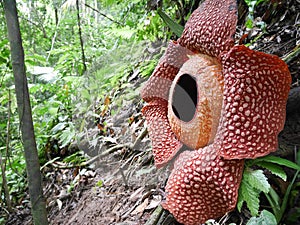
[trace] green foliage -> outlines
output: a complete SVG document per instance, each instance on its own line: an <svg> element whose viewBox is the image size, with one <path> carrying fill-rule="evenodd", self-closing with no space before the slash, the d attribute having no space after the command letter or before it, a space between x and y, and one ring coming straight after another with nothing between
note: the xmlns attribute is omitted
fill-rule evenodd
<svg viewBox="0 0 300 225"><path fill-rule="evenodd" d="M275 223L269 223L274 224L279 223L282 219L288 203L288 199L290 198L290 194L293 189L294 184L300 170L300 166L288 160L281 158L273 156L268 156L256 159L247 161L246 163L242 181L240 186L237 207L240 212L244 202L246 202L248 209L249 207L250 212L253 217L249 221L250 224L269 224L268 221L272 221L276 220ZM279 166L284 166L293 169L297 170L284 195L283 200L280 197L269 183L267 178L261 169L252 169L253 166L257 167L258 166L266 169L272 173L285 181L287 180L287 176L284 170ZM274 214L272 214L269 212L262 212L260 216L257 218L260 207L260 194L262 192L264 193L271 207Z"/></svg>
<svg viewBox="0 0 300 225"><path fill-rule="evenodd" d="M158 9L158 13L160 16L170 29L174 32L176 36L180 37L184 29L184 27L183 27L170 18L165 12L160 9Z"/></svg>
<svg viewBox="0 0 300 225"><path fill-rule="evenodd" d="M268 193L270 188L270 183L269 185L267 177L264 174L262 170L251 170L249 167L248 171L247 169L243 175L244 180L250 184L251 184L251 188L252 186L253 188L261 191L265 193Z"/></svg>
<svg viewBox="0 0 300 225"><path fill-rule="evenodd" d="M91 125L95 127L95 121L99 118L101 114L112 115L119 111L126 102L132 99L139 99L139 90L132 88L132 84L127 79L135 79L134 76L140 73L146 76L150 75L156 65L155 60L144 60L146 56L144 54L145 50L149 44L146 42L141 42L137 41L129 45L125 43L121 42L112 50L107 52L103 57L99 57L97 61L87 74L87 76L84 76L81 83L81 87L77 89L76 104L76 110L74 113L76 118L80 118L80 120L73 120L76 124L75 126L80 133L79 136L87 136L83 134ZM106 125L105 121L102 121L103 125L102 131L105 135L107 131L105 127ZM93 139L90 144L91 146L95 146L97 142L97 139ZM114 102L114 109L110 108L110 102ZM123 98L117 98L120 94ZM141 66L137 69L138 64Z"/></svg>
<svg viewBox="0 0 300 225"><path fill-rule="evenodd" d="M247 223L247 225L277 225L277 222L275 216L273 214L266 210L263 210L258 217L254 217L250 218L250 219Z"/></svg>
<svg viewBox="0 0 300 225"><path fill-rule="evenodd" d="M245 24L248 29L250 29L254 27L255 25L260 27L260 28L264 30L265 28L265 23L263 22L256 22L254 25L254 11L255 7L259 5L261 3L267 0L245 0L246 4L248 5L249 11L249 12L246 23Z"/></svg>
<svg viewBox="0 0 300 225"><path fill-rule="evenodd" d="M279 177L283 180L285 181L287 180L287 176L285 172L282 167L279 166L273 163L264 161L259 161L261 162L256 162L256 165L266 169L268 170L275 175Z"/></svg>
<svg viewBox="0 0 300 225"><path fill-rule="evenodd" d="M250 8L251 6L251 10L249 10L253 13L254 10L253 7L261 3L262 2L267 1L265 0L245 0L245 1Z"/></svg>
<svg viewBox="0 0 300 225"><path fill-rule="evenodd" d="M297 164L289 160L282 158L274 156L269 155L261 158L254 159L249 165L254 165L259 162L265 162L274 163L280 165L285 166L292 169L299 170L300 170L300 166Z"/></svg>
<svg viewBox="0 0 300 225"><path fill-rule="evenodd" d="M86 159L82 154L81 152L77 152L69 156L65 157L63 161L67 163L71 163L72 164L78 165L86 161Z"/></svg>
<svg viewBox="0 0 300 225"><path fill-rule="evenodd" d="M99 180L96 184L97 187L100 188L103 186L103 181L101 180Z"/></svg>
<svg viewBox="0 0 300 225"><path fill-rule="evenodd" d="M72 122L60 122L54 126L51 131L53 133L52 137L58 139L60 144L59 148L63 148L70 144L75 137L75 130L74 126Z"/></svg>
<svg viewBox="0 0 300 225"><path fill-rule="evenodd" d="M70 75L82 75L83 73L83 65L81 61L81 55L79 51L78 53L78 46L74 45L68 45L66 46L61 46L60 48L52 50L51 53L51 57L59 58L58 59L55 69L61 73L65 76Z"/></svg>
<svg viewBox="0 0 300 225"><path fill-rule="evenodd" d="M5 39L0 42L0 63L1 67L6 67L11 68L10 63L10 52L8 46L8 41L9 40Z"/></svg>
<svg viewBox="0 0 300 225"><path fill-rule="evenodd" d="M250 211L252 216L254 216L258 215L259 205L259 196L261 192L268 193L270 188L270 184L269 184L266 176L264 175L262 170L253 170L249 168L246 168L243 174L243 178L240 186L239 193L238 203L237 206L239 211L241 211L241 207L245 201Z"/></svg>
<svg viewBox="0 0 300 225"><path fill-rule="evenodd" d="M158 62L158 59L153 59L149 60L141 62L140 68L141 72L141 74L143 77L147 77L151 75L155 68Z"/></svg>
<svg viewBox="0 0 300 225"><path fill-rule="evenodd" d="M45 155L45 148L46 144L54 140L58 140L60 149L65 147L74 140L75 133L73 124L72 123L72 115L73 111L72 106L72 98L74 98L76 88L80 85L81 77L66 76L56 73L53 68L52 73L39 75L37 79L34 80L37 82L30 85L30 90L33 106L33 116L35 123L35 131L37 135L37 142L39 151L41 156Z"/></svg>
<svg viewBox="0 0 300 225"><path fill-rule="evenodd" d="M19 130L18 116L17 112L16 101L14 94L13 77L10 56L10 50L8 40L5 38L6 32L2 11L0 14L0 31L3 37L0 43L0 117L0 152L2 160L1 163L6 162L6 172L7 184L11 194L11 198L14 202L25 196L24 195L26 186L25 173L25 162L23 157L22 146L18 132ZM4 202L4 195L0 192L1 202ZM0 176L0 186L2 187L3 183L2 176ZM1 192L4 188L0 188ZM7 119L9 114L9 120Z"/></svg>
<svg viewBox="0 0 300 225"><path fill-rule="evenodd" d="M295 174L292 181L289 185L283 198L282 201L280 208L279 207L279 203L275 201L273 196L272 201L269 200L271 206L273 210L275 215L278 222L281 221L282 218L287 207L289 197L294 184L296 179L297 178L300 171L298 170ZM269 199L270 199L269 195L268 198ZM275 198L275 200L277 199L279 198ZM275 203L275 204L273 203L274 201Z"/></svg>

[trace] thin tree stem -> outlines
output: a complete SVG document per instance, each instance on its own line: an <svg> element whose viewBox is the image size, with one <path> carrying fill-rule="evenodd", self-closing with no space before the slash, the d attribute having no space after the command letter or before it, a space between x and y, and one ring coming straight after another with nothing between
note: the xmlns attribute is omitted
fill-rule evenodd
<svg viewBox="0 0 300 225"><path fill-rule="evenodd" d="M113 19L101 12L97 9L96 9L93 7L85 3L84 5L89 8L98 13L109 20L117 24L122 26L123 24Z"/></svg>
<svg viewBox="0 0 300 225"><path fill-rule="evenodd" d="M83 73L87 70L85 54L84 49L84 45L82 35L81 22L80 17L79 4L79 0L76 0L77 17L78 29L79 36L81 48L82 56L83 72Z"/></svg>

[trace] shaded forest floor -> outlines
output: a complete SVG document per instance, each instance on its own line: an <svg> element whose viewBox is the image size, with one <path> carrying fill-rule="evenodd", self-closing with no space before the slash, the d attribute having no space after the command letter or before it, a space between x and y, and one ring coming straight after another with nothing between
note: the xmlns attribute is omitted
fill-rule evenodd
<svg viewBox="0 0 300 225"><path fill-rule="evenodd" d="M110 116L109 110L103 113L103 117L97 126L89 130L89 137L102 136L101 142L96 144L92 147L84 142L79 144L79 148L89 155L91 163L87 166L77 167L69 167L69 164L54 160L46 165L43 169L47 202L50 224L55 225L61 224L66 225L103 224L128 225L145 224L155 209L164 197L164 186L169 173L168 168L157 171L153 164L150 141L146 131L146 125L140 111L143 105L138 94L129 101L123 102L122 107L116 115ZM255 42L250 45L256 50L277 55L282 58L294 51L296 46L300 47L300 11L299 2L295 1L287 1L288 5L271 10L268 5L260 8L260 12L256 12L254 16L258 23L260 17L266 21L267 26L263 28L254 27L249 33L246 42ZM32 224L27 198L22 203L10 217L8 224ZM300 72L300 57L298 56L287 62L293 78L292 88L299 86ZM141 77L137 70L126 88L139 89L143 84L145 79ZM238 215L233 211L233 218L246 219L250 215ZM240 27L237 33L238 39L245 33L245 29ZM119 90L117 97L121 99L123 90ZM108 106L111 110L116 106L112 103ZM268 11L272 15L267 15ZM104 129L102 124L106 124Z"/></svg>

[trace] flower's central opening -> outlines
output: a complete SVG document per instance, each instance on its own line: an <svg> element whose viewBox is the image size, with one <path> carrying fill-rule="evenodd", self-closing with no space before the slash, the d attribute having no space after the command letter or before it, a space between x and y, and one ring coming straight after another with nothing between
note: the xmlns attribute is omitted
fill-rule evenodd
<svg viewBox="0 0 300 225"><path fill-rule="evenodd" d="M183 74L178 80L175 86L172 96L172 109L177 118L185 122L188 122L192 120L195 114L198 98L197 83L196 81L191 75L187 74Z"/></svg>

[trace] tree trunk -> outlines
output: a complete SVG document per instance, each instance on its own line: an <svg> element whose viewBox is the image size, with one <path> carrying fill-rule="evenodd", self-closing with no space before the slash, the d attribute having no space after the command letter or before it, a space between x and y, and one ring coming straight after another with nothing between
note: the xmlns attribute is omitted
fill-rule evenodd
<svg viewBox="0 0 300 225"><path fill-rule="evenodd" d="M48 224L45 200L43 196L43 192L41 180L41 176L37 150L34 133L29 95L24 60L24 55L19 24L15 0L4 0L4 7L7 26L9 43L10 41L12 63L14 78L20 125L24 149L27 172L28 185L31 204L31 209L33 220L35 225L46 225Z"/></svg>

